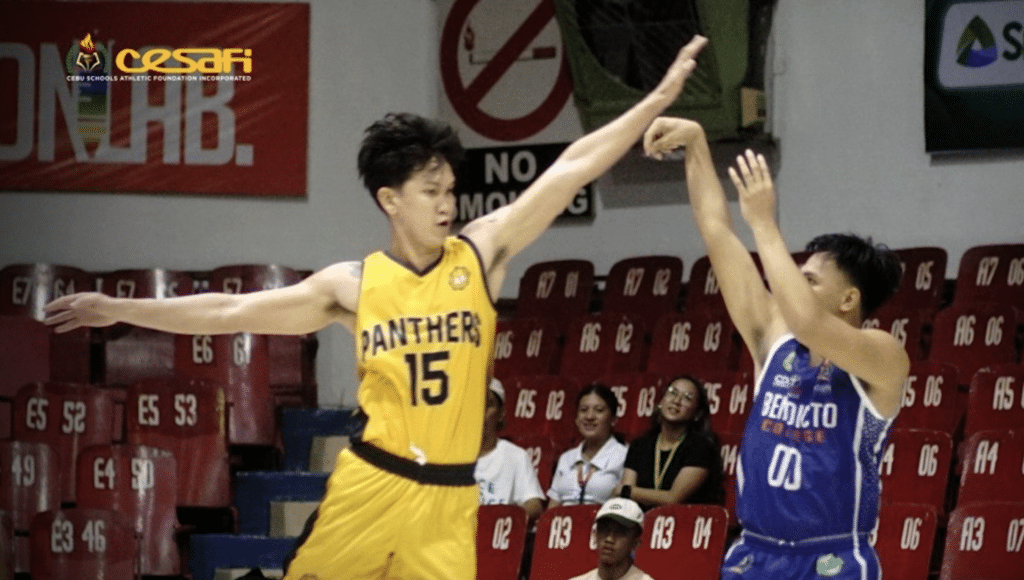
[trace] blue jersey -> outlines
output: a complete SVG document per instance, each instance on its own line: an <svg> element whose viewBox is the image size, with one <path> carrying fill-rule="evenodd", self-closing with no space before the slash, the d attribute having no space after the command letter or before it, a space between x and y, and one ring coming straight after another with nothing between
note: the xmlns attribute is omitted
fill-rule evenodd
<svg viewBox="0 0 1024 580"><path fill-rule="evenodd" d="M790 334L780 338L773 346L755 386L754 402L744 432L737 469L737 515L745 531L790 542L871 532L876 523L880 494L879 463L892 419L882 418L873 407L857 378L827 362L819 367L810 365L810 352Z"/></svg>

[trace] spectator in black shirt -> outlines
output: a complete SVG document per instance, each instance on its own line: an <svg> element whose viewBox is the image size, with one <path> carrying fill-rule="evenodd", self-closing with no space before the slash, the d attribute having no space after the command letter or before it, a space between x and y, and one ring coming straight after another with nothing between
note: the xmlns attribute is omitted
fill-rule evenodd
<svg viewBox="0 0 1024 580"><path fill-rule="evenodd" d="M679 376L670 381L652 418L652 426L650 430L630 443L625 462L620 488L620 495L634 500L646 509L674 503L704 503L721 504L724 496L718 439L711 428L708 397L700 381L693 376Z"/></svg>

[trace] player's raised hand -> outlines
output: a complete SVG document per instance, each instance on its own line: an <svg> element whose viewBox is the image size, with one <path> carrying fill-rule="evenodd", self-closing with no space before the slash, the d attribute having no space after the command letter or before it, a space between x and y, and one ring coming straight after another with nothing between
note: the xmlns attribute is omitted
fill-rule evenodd
<svg viewBox="0 0 1024 580"><path fill-rule="evenodd" d="M119 320L104 313L104 305L112 300L102 293L90 292L80 293L67 295L53 300L43 308L47 315L43 323L52 326L56 326L55 331L59 333L67 332L80 327L94 327L109 326Z"/></svg>
<svg viewBox="0 0 1024 580"><path fill-rule="evenodd" d="M643 136L644 155L661 161L666 154L680 147L685 147L697 139L703 138L704 134L702 127L697 122L687 119L667 117L660 117L654 120Z"/></svg>
<svg viewBox="0 0 1024 580"><path fill-rule="evenodd" d="M686 80L697 66L696 58L698 54L708 43L708 38L696 34L686 45L681 48L674 62L670 65L658 86L654 89L653 93L663 96L670 100L674 100L680 93Z"/></svg>
<svg viewBox="0 0 1024 580"><path fill-rule="evenodd" d="M736 167L729 167L728 172L730 177L737 190L742 214L745 220L752 226L765 220L773 221L775 219L776 195L771 176L765 157L761 154L756 154L749 148L744 154L737 157Z"/></svg>

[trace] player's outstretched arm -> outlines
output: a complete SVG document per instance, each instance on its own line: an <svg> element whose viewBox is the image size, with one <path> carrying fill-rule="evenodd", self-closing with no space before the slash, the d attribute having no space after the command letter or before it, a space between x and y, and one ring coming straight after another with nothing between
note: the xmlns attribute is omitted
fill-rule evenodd
<svg viewBox="0 0 1024 580"><path fill-rule="evenodd" d="M351 328L351 319L358 297L361 262L348 262L330 266L291 286L245 294L212 293L164 299L132 299L114 298L95 292L72 294L59 298L46 305L46 324L54 326L58 332L65 332L81 327L97 327L122 322L172 333L189 334L219 334L241 332L268 334L302 334L316 331L336 321Z"/></svg>
<svg viewBox="0 0 1024 580"><path fill-rule="evenodd" d="M678 97L686 80L696 67L696 56L707 43L707 39L696 35L680 52L657 87L642 100L613 121L572 143L544 173L512 203L467 225L463 232L477 245L489 270L504 268L510 258L524 249L539 237L568 205L581 188L601 175L617 162L638 139L649 123Z"/></svg>
<svg viewBox="0 0 1024 580"><path fill-rule="evenodd" d="M742 214L752 230L773 295L786 325L799 341L813 351L827 358L844 370L868 383L871 398L880 412L892 415L898 410L902 396L902 389L909 370L909 359L902 344L889 333L878 329L864 329L853 326L830 312L816 299L811 286L817 281L807 279L795 263L785 244L776 220L776 194L765 158L748 151L737 159L737 166L729 169L730 176L739 193Z"/></svg>
<svg viewBox="0 0 1024 580"><path fill-rule="evenodd" d="M777 336L783 331L769 294L748 250L733 231L727 200L716 172L703 128L697 122L686 119L661 117L655 120L644 135L645 155L661 160L667 153L681 147L685 148L685 168L689 198L695 221L707 248L709 258L731 318L744 340L756 363L760 363Z"/></svg>

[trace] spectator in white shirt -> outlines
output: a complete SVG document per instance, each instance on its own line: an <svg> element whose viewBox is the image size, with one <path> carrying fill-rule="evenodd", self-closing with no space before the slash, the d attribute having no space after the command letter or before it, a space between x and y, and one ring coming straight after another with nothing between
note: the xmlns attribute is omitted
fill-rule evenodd
<svg viewBox="0 0 1024 580"><path fill-rule="evenodd" d="M532 462L527 452L522 448L504 439L498 438L497 433L504 428L504 390L500 380L491 378L488 390L480 455L477 460L474 474L480 490L480 505L513 504L523 506L531 523L542 513L544 493L540 485Z"/></svg>
<svg viewBox="0 0 1024 580"><path fill-rule="evenodd" d="M605 503L596 515L596 542L599 561L598 567L570 580L654 580L634 565L632 554L640 544L643 528L643 511L637 503L629 499L621 498L613 498Z"/></svg>
<svg viewBox="0 0 1024 580"><path fill-rule="evenodd" d="M559 458L548 494L549 506L602 503L611 497L621 478L627 449L613 434L613 427L617 417L618 399L608 386L596 382L584 388L577 397L576 425L583 440L579 445L563 453Z"/></svg>

